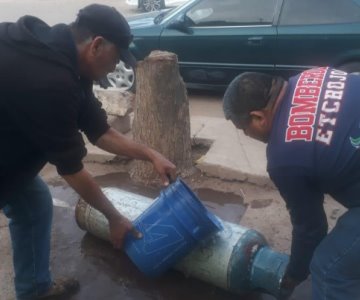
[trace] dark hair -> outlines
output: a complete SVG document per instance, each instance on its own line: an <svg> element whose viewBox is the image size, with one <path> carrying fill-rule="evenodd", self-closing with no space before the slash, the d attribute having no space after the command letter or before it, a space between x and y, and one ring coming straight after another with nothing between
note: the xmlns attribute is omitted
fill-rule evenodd
<svg viewBox="0 0 360 300"><path fill-rule="evenodd" d="M136 68L136 60L130 52L129 47L132 41L133 37L128 23L124 16L113 7L99 4L92 4L85 7L79 11L75 22L70 25L76 42L80 43L89 38L92 38L96 36L101 36L109 42L116 46L120 50L119 55L121 60L128 65Z"/></svg>
<svg viewBox="0 0 360 300"><path fill-rule="evenodd" d="M250 120L250 112L263 109L275 102L282 88L284 81L281 77L268 75L266 74L254 72L246 72L236 77L230 84L227 89L223 98L223 108L226 119L230 120L239 127L245 126Z"/></svg>
<svg viewBox="0 0 360 300"><path fill-rule="evenodd" d="M114 44L120 49L128 49L129 46L132 40L132 36L130 28L128 23L124 16L118 11L113 7L108 6L99 4L92 4L85 7L78 12L77 18L75 21L77 28L86 29L92 33L96 36L101 36Z"/></svg>

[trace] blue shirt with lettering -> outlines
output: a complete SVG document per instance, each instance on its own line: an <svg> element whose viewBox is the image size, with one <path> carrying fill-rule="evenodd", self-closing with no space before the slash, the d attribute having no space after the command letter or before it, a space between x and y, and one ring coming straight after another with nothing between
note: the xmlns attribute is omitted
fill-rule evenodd
<svg viewBox="0 0 360 300"><path fill-rule="evenodd" d="M309 70L289 79L287 91L276 112L267 148L268 171L271 178L279 190L287 205L293 226L293 233L290 262L288 268L289 275L298 280L303 280L309 275L309 266L314 250L327 233L327 221L323 206L324 194L329 194L336 200L348 208L360 206L360 76L329 68L318 68Z"/></svg>

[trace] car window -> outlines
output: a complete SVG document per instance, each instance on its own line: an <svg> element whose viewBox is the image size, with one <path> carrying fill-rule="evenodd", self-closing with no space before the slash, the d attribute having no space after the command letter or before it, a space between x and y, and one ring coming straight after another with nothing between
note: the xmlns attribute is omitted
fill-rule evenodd
<svg viewBox="0 0 360 300"><path fill-rule="evenodd" d="M326 24L347 23L360 22L360 0L292 0L285 0L284 3L280 18L280 25L305 25Z"/></svg>
<svg viewBox="0 0 360 300"><path fill-rule="evenodd" d="M229 0L225 1L215 0L203 0L191 8L186 14L186 16L191 25L199 27L204 26L233 26L267 24L272 24L275 12L275 9L277 0Z"/></svg>

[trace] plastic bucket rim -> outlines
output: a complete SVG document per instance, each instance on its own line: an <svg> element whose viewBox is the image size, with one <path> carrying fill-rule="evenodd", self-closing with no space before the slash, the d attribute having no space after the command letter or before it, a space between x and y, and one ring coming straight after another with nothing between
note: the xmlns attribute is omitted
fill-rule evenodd
<svg viewBox="0 0 360 300"><path fill-rule="evenodd" d="M191 201L187 196L186 200L186 203L191 210L198 216L202 218L204 220L210 221L213 226L219 231L223 230L224 228L219 218L213 213L206 208L199 198L182 179L178 178L177 179L169 188L171 188L173 192L178 193L181 197L184 193L184 190L182 191L177 188L180 187L184 188L186 192L190 195L191 199ZM167 190L163 191L166 193Z"/></svg>

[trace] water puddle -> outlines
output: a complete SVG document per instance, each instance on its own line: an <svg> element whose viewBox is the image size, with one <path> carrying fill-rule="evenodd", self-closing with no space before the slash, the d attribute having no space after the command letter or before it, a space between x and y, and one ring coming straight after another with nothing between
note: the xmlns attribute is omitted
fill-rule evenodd
<svg viewBox="0 0 360 300"><path fill-rule="evenodd" d="M238 224L240 221L246 210L246 206L243 205L243 199L239 196L232 193L228 193L220 192L209 189L195 189L194 191L203 202L206 207L211 211L218 216L223 220L234 223Z"/></svg>

